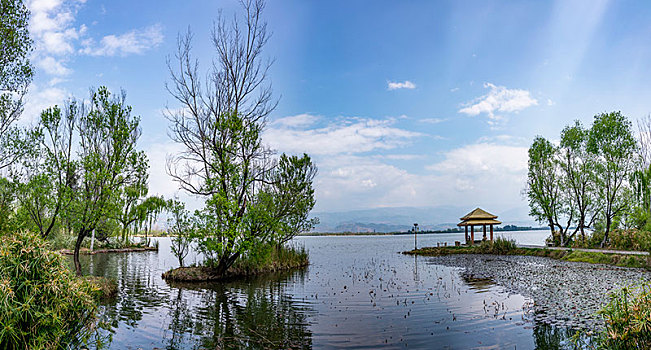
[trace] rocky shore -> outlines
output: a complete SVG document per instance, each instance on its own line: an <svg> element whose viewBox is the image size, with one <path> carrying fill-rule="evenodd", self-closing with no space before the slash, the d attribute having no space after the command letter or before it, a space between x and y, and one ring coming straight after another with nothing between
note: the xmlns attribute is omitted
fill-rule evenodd
<svg viewBox="0 0 651 350"><path fill-rule="evenodd" d="M533 305L528 305L530 317L539 322L555 326L589 330L604 324L596 312L608 302L609 294L622 287L651 279L651 273L643 269L626 268L607 265L565 261L533 256L517 256L452 254L451 255L428 257L426 261L431 264L459 267L463 268L462 277L474 279L489 279L498 285L504 287L507 291L520 294L533 300Z"/></svg>

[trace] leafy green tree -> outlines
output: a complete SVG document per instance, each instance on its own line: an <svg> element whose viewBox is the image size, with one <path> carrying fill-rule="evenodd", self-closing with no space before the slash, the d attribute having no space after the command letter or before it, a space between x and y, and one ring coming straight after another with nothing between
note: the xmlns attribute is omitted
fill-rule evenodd
<svg viewBox="0 0 651 350"><path fill-rule="evenodd" d="M572 210L576 211L576 229L572 235L576 234L577 230L581 232L581 237L585 242L585 229L592 226L599 210L600 201L596 195L595 180L595 163L593 155L587 151L587 144L589 131L583 128L579 121L575 121L574 125L567 126L561 131L560 152L560 165L563 175L563 180L561 184L565 190Z"/></svg>
<svg viewBox="0 0 651 350"><path fill-rule="evenodd" d="M277 165L272 171L267 184L259 196L268 200L268 206L262 206L269 218L262 221L262 226L270 230L274 241L278 244L282 244L292 239L299 233L311 230L318 222L317 218L309 218L309 214L315 204L314 191L311 185L318 170L306 153L301 157L282 154ZM267 225L268 221L275 225Z"/></svg>
<svg viewBox="0 0 651 350"><path fill-rule="evenodd" d="M0 170L12 164L23 156L29 145L21 136L21 130L11 125L21 116L23 108L23 100L33 76L32 66L29 60L29 55L32 49L32 41L29 36L28 28L29 12L22 0L0 0L0 7Z"/></svg>
<svg viewBox="0 0 651 350"><path fill-rule="evenodd" d="M77 275L81 275L81 266L79 260L79 252L84 238L90 235L105 218L115 217L117 211L121 209L117 203L121 191L142 165L143 158L142 153L136 150L136 144L140 135L139 118L131 116L131 108L125 104L125 93L116 98L103 86L92 93L89 110L79 115L78 126L80 143L79 156L79 180L69 214L69 218L77 235L74 252L74 262Z"/></svg>
<svg viewBox="0 0 651 350"><path fill-rule="evenodd" d="M267 83L267 73L272 61L262 59L262 50L268 39L266 24L261 17L264 7L263 0L242 1L245 15L244 21L235 20L229 25L221 16L216 22L212 38L217 57L205 81L199 77L198 62L191 55L191 33L179 38L175 66L168 62L172 83L166 87L182 108L168 111L167 116L172 123L171 138L185 147L183 151L168 161L168 172L186 192L206 198L205 207L197 217L200 227L197 232L198 248L217 272L223 274L241 256L256 247L272 242L282 221L286 227L303 225L288 218L293 215L299 221L304 210L314 204L296 197L285 207L273 205L280 217L265 212L275 200L266 191L270 174L274 171L273 152L262 145L261 136L266 118L277 104L272 100L271 87ZM293 202L298 202L304 209L289 209ZM310 190L299 190L296 195L311 195ZM288 169L300 171L301 167L288 165ZM308 157L304 164L312 164Z"/></svg>
<svg viewBox="0 0 651 350"><path fill-rule="evenodd" d="M587 150L596 158L597 183L597 192L604 202L603 214L605 221L605 233L601 246L603 247L608 241L608 235L612 227L613 219L624 211L629 203L622 198L629 177L635 169L636 163L635 153L637 149L637 143L632 131L631 122L619 112L596 114L588 139Z"/></svg>
<svg viewBox="0 0 651 350"><path fill-rule="evenodd" d="M138 219L138 227L144 229L145 233L145 240L148 245L148 235L151 231L153 224L157 219L160 213L166 209L168 204L162 196L151 196L142 201L136 208Z"/></svg>
<svg viewBox="0 0 651 350"><path fill-rule="evenodd" d="M530 213L536 220L549 226L553 237L557 227L560 237L560 243L563 247L566 243L566 233L572 221L572 211L568 209L560 183L562 179L557 159L558 153L558 148L540 135L534 139L533 145L529 148L528 173L527 186L525 191L529 201ZM564 214L568 214L568 221L566 226L560 225L560 219Z"/></svg>
<svg viewBox="0 0 651 350"><path fill-rule="evenodd" d="M118 206L120 209L118 213L117 220L121 225L121 240L125 243L129 242L130 231L132 227L146 220L146 212L143 207L143 204L148 192L148 161L144 153L139 153L140 159L135 162L136 167L134 172L130 178L126 180L125 184L121 189L118 198Z"/></svg>
<svg viewBox="0 0 651 350"><path fill-rule="evenodd" d="M167 206L169 214L167 222L168 224L168 231L172 237L171 249L173 253L178 259L180 267L184 267L184 260L189 252L194 235L195 225L193 218L185 208L184 203L174 199L172 199L167 202Z"/></svg>
<svg viewBox="0 0 651 350"><path fill-rule="evenodd" d="M33 150L24 156L20 166L14 173L14 182L17 186L17 196L19 200L21 209L27 213L33 227L45 238L51 233L61 216L68 208L72 200L73 189L76 185L76 172L77 164L74 158L74 137L76 118L78 111L78 102L70 101L67 105L64 112L57 106L44 110L40 117L39 124L33 132Z"/></svg>

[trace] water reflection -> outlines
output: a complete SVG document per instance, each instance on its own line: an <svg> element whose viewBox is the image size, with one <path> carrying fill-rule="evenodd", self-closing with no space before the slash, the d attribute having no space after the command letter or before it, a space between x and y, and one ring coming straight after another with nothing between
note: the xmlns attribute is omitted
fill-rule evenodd
<svg viewBox="0 0 651 350"><path fill-rule="evenodd" d="M170 286L178 291L171 304L167 349L176 349L193 343L193 347L206 348L240 348L263 349L311 348L311 334L307 317L311 312L309 305L297 303L286 291L286 284L296 278L302 278L302 272L292 274L278 275L223 284L217 283L200 285L175 283ZM187 301L197 295L199 302L193 305ZM188 339L187 334L192 334L192 339ZM192 296L189 292L198 292Z"/></svg>
<svg viewBox="0 0 651 350"><path fill-rule="evenodd" d="M109 349L137 349L296 348L428 348L435 347L457 349L482 348L536 348L547 349L568 348L567 338L571 335L553 327L535 324L534 319L526 320L522 306L527 300L523 296L506 292L488 280L465 277L459 268L433 264L430 259L395 254L414 245L412 240L395 237L310 237L300 238L310 253L311 264L306 270L230 282L203 284L168 284L160 278L162 273L176 266L177 260L170 254L168 238L160 241L160 251L125 254L99 254L81 261L87 273L115 278L119 286L118 297L101 308L100 316L105 325L96 333L94 349L105 343ZM430 235L423 237L423 244L435 245L440 236Z"/></svg>

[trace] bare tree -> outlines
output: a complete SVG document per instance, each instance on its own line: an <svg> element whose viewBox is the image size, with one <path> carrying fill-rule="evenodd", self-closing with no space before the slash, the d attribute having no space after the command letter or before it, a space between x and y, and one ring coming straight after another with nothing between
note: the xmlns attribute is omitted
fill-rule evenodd
<svg viewBox="0 0 651 350"><path fill-rule="evenodd" d="M184 146L184 150L168 160L168 172L187 192L198 195L210 195L216 192L209 184L217 177L224 179L225 170L213 166L228 155L221 145L228 144L236 135L226 132L220 132L220 126L226 123L229 115L241 117L245 128L253 128L261 131L269 114L277 106L277 101L272 100L271 84L266 83L268 71L273 61L263 59L261 51L269 38L265 22L260 20L265 4L260 0L241 1L245 12L244 26L236 18L229 22L220 14L212 32L212 42L217 55L206 77L202 78L199 73L199 63L191 54L193 36L190 30L183 36L179 36L175 60L167 59L172 82L166 85L167 90L181 105L180 109L167 109L166 116L172 123L170 138ZM243 162L265 159L271 152L258 144L242 144L238 151ZM242 182L253 181L255 174L248 173Z"/></svg>

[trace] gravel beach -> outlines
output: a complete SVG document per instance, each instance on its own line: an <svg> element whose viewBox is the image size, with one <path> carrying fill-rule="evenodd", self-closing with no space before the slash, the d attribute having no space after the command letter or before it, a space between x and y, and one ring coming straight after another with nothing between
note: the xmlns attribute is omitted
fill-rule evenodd
<svg viewBox="0 0 651 350"><path fill-rule="evenodd" d="M642 269L624 268L606 265L562 261L549 258L527 256L455 255L428 257L428 263L463 268L462 277L467 278L486 278L510 292L520 294L533 300L533 304L524 306L529 315L537 321L560 327L568 327L576 329L590 329L603 326L603 321L595 313L608 302L608 294L622 287L651 279L651 272Z"/></svg>

